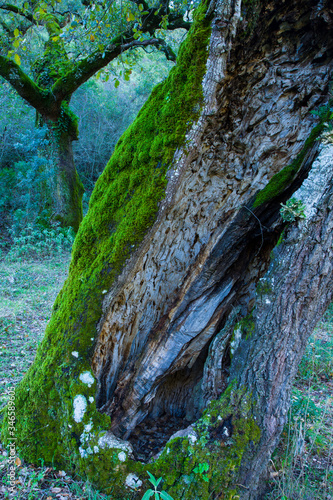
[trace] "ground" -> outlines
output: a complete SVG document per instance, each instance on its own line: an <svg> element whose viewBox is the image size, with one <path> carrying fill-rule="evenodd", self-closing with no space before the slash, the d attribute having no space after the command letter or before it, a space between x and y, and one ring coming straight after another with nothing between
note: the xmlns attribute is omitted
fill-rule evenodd
<svg viewBox="0 0 333 500"><path fill-rule="evenodd" d="M292 405L281 443L272 460L270 471L270 491L266 496L266 500L333 500L333 344L333 306L329 310L311 338L305 355L302 361L294 388ZM68 252L56 252L53 256L29 261L14 256L10 261L3 256L0 267L0 410L9 398L9 389L17 384L33 361L35 353L51 314L52 305L67 275L70 256ZM6 452L0 445L0 499L15 498L22 500L49 500L57 498L61 500L96 500L113 498L97 491L86 481L78 477L70 477L63 471L56 470L41 463L38 467L25 463L18 457L16 478L17 492L11 497L8 492Z"/></svg>

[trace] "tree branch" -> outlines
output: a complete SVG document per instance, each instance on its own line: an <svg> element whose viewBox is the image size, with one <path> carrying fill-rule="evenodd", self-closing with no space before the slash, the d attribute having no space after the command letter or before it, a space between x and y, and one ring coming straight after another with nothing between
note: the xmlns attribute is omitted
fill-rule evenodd
<svg viewBox="0 0 333 500"><path fill-rule="evenodd" d="M78 63L75 68L67 73L56 81L52 88L52 93L56 102L59 103L63 100L70 97L79 87L100 70L122 53L130 49L138 47L155 46L159 47L167 56L170 60L175 60L175 56L171 48L166 44L164 40L158 38L154 38L142 41L133 40L132 34L126 43L121 43L121 40L124 36L119 35L110 46L106 48L104 53L97 51L92 54Z"/></svg>
<svg viewBox="0 0 333 500"><path fill-rule="evenodd" d="M27 76L15 62L1 55L0 56L0 74L17 92L25 100L39 112L44 115L49 116L51 119L57 113L56 104L50 93L42 90Z"/></svg>
<svg viewBox="0 0 333 500"><path fill-rule="evenodd" d="M6 3L4 4L0 4L0 9L9 11L10 12L14 12L12 13L18 14L28 20L32 23L36 25L37 24L35 19L34 19L32 14L27 12L24 10L14 5L13 5Z"/></svg>
<svg viewBox="0 0 333 500"><path fill-rule="evenodd" d="M172 49L171 46L166 43L166 41L160 38L158 38L159 42L158 49L164 53L167 59L172 61L176 61L176 55Z"/></svg>

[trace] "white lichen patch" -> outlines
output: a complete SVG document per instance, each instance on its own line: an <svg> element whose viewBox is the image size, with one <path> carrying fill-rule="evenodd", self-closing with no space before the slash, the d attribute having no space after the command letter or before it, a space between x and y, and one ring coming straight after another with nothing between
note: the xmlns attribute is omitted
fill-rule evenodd
<svg viewBox="0 0 333 500"><path fill-rule="evenodd" d="M98 453L99 452L99 448L96 446L95 445L93 449L94 453Z"/></svg>
<svg viewBox="0 0 333 500"><path fill-rule="evenodd" d="M87 443L95 436L91 433L93 426L93 424L91 420L89 423L84 426L84 429L80 437L80 441L82 444Z"/></svg>
<svg viewBox="0 0 333 500"><path fill-rule="evenodd" d="M94 397L90 396L88 399L90 403L93 403L94 401Z"/></svg>
<svg viewBox="0 0 333 500"><path fill-rule="evenodd" d="M84 433L88 433L92 430L93 426L93 424L91 421L86 425L85 425L84 429Z"/></svg>
<svg viewBox="0 0 333 500"><path fill-rule="evenodd" d="M82 458L86 458L88 455L86 451L87 450L85 450L81 447L79 447L79 451Z"/></svg>
<svg viewBox="0 0 333 500"><path fill-rule="evenodd" d="M84 395L76 395L73 401L74 412L73 416L74 420L78 423L82 421L85 412L87 407L87 401Z"/></svg>
<svg viewBox="0 0 333 500"><path fill-rule="evenodd" d="M72 351L71 355L72 353L72 357L73 356L77 358L78 358L79 354L77 351Z"/></svg>
<svg viewBox="0 0 333 500"><path fill-rule="evenodd" d="M242 334L241 328L239 326L238 328L234 330L233 340L232 340L230 344L231 354L233 355L237 348L240 342Z"/></svg>
<svg viewBox="0 0 333 500"><path fill-rule="evenodd" d="M85 372L80 374L79 378L81 381L82 382L90 387L92 386L95 380L91 373L88 371Z"/></svg>
<svg viewBox="0 0 333 500"><path fill-rule="evenodd" d="M121 451L123 452L121 452L118 454L118 458L121 462L125 462L127 457L125 452Z"/></svg>
<svg viewBox="0 0 333 500"><path fill-rule="evenodd" d="M270 303L271 305L271 301L267 298L266 297L265 303L269 305Z"/></svg>
<svg viewBox="0 0 333 500"><path fill-rule="evenodd" d="M108 431L99 437L98 443L99 447L103 449L106 448L116 448L126 452L131 455L133 454L132 446L129 442L116 438L112 433Z"/></svg>
<svg viewBox="0 0 333 500"><path fill-rule="evenodd" d="M101 436L98 441L98 445L102 448L116 448L132 453L132 448L129 442L116 438L111 432L107 432Z"/></svg>
<svg viewBox="0 0 333 500"><path fill-rule="evenodd" d="M126 477L125 485L126 483L126 486L132 489L137 489L141 487L142 486L142 482L135 474L131 473Z"/></svg>
<svg viewBox="0 0 333 500"><path fill-rule="evenodd" d="M198 436L192 425L191 425L186 428L180 430L175 433L169 438L168 443L174 439L187 437L189 441L192 446L195 444L198 439Z"/></svg>
<svg viewBox="0 0 333 500"><path fill-rule="evenodd" d="M198 438L197 434L193 431L194 432L191 432L188 436L189 441L192 446L195 444L198 439Z"/></svg>

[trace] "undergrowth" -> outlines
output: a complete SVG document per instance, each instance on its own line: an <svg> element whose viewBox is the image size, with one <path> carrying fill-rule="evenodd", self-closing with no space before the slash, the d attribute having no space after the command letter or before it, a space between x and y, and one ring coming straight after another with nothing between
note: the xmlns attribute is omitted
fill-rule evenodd
<svg viewBox="0 0 333 500"><path fill-rule="evenodd" d="M72 228L61 228L59 224L54 224L49 228L44 228L40 226L32 224L28 224L21 229L13 228L10 231L12 239L12 244L8 252L2 252L5 259L10 261L33 260L37 260L43 258L51 258L71 250L75 235Z"/></svg>
<svg viewBox="0 0 333 500"><path fill-rule="evenodd" d="M333 500L333 361L332 357L333 345L333 304L331 304L323 319L310 339L306 351L300 364L293 390L292 399L287 422L283 432L281 441L272 458L269 484L270 492L266 495L265 500Z"/></svg>

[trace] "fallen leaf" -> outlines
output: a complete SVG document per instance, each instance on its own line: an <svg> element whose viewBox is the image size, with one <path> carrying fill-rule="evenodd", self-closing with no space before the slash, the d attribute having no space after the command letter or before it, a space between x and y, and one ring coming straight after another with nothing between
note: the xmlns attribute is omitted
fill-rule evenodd
<svg viewBox="0 0 333 500"><path fill-rule="evenodd" d="M21 461L19 457L16 457L15 464L18 466L20 466L22 462Z"/></svg>
<svg viewBox="0 0 333 500"><path fill-rule="evenodd" d="M56 487L52 488L51 487L51 492L56 494L61 492L62 490L62 488Z"/></svg>

